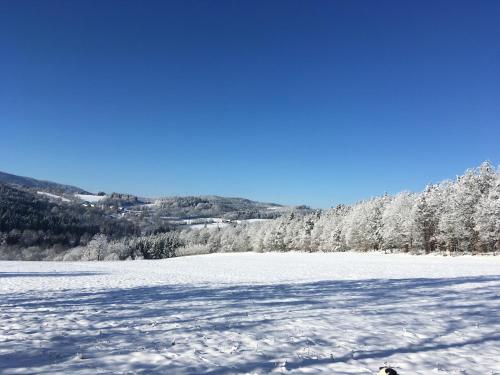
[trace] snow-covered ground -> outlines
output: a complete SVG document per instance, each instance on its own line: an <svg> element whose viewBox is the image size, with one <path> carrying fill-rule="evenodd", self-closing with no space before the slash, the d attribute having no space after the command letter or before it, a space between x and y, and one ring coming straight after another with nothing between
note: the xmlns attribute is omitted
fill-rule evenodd
<svg viewBox="0 0 500 375"><path fill-rule="evenodd" d="M251 223L267 221L270 219L258 219L230 220L225 219L221 218L197 218L195 219L183 219L169 220L169 223L176 225L181 225L186 228L194 229L213 228L221 228L225 227L229 225L245 223ZM164 219L168 219L167 217L163 217Z"/></svg>
<svg viewBox="0 0 500 375"><path fill-rule="evenodd" d="M104 195L100 196L102 195L81 194L75 194L76 197L84 201L93 203L98 202L107 198L108 197Z"/></svg>
<svg viewBox="0 0 500 375"><path fill-rule="evenodd" d="M41 191L37 191L37 194L42 195L43 195L50 198L59 199L63 201L64 202L70 202L70 200L64 197L49 193Z"/></svg>
<svg viewBox="0 0 500 375"><path fill-rule="evenodd" d="M500 257L456 257L361 254L246 253L242 254L220 254L153 261L57 263L53 262L0 262L0 374L11 374L249 374L286 373L295 374L375 374L379 366L386 364L396 367L400 374L500 374Z"/></svg>
<svg viewBox="0 0 500 375"><path fill-rule="evenodd" d="M214 228L222 228L227 226L231 224L227 222L213 222L215 223L196 224L187 225L184 227L188 228L193 229Z"/></svg>

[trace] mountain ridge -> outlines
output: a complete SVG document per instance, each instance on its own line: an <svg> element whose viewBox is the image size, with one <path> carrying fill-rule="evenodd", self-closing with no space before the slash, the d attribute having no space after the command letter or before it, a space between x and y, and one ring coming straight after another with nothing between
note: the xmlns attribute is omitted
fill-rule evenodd
<svg viewBox="0 0 500 375"><path fill-rule="evenodd" d="M107 194L102 192L94 194L76 186L58 183L46 180L39 180L34 178L16 175L0 171L0 182L29 192L39 196L38 198L55 201L61 204L76 204L97 207L110 215L125 217L136 223L142 220L166 223L165 219L170 218L174 219L217 218L232 220L274 218L281 216L284 212L294 208L308 210L308 206L299 206L285 205L269 202L262 202L240 197L226 197L212 194L208 195L170 196L164 196L156 198L140 197L130 194L113 192Z"/></svg>
<svg viewBox="0 0 500 375"><path fill-rule="evenodd" d="M20 186L26 188L35 189L48 190L48 192L54 192L72 194L90 194L89 192L82 188L71 185L58 183L46 180L37 179L30 177L17 175L5 172L0 171L0 181L8 184Z"/></svg>

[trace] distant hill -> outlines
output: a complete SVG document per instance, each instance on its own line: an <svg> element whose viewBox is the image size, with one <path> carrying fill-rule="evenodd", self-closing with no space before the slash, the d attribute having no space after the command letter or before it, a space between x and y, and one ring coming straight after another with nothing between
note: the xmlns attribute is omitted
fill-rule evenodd
<svg viewBox="0 0 500 375"><path fill-rule="evenodd" d="M267 203L241 198L214 196L196 196L153 198L142 198L130 194L101 192L97 194L90 193L78 187L0 172L0 183L21 190L31 195L18 195L28 200L47 201L57 205L94 208L99 210L101 214L113 219L126 219L143 231L150 231L160 227L176 226L184 220L199 219L221 219L225 221L230 221L256 219L271 219L279 217L291 210L306 212L310 210L307 206L285 206L273 203ZM8 190L4 186L4 193ZM23 198L18 198L19 202Z"/></svg>
<svg viewBox="0 0 500 375"><path fill-rule="evenodd" d="M43 247L57 245L68 247L79 245L82 241L86 243L94 234L101 233L116 238L139 233L139 229L127 220L113 217L101 209L92 207L86 207L80 204L51 200L42 195L23 189L18 188L13 185L0 182L0 244L24 246L39 246Z"/></svg>
<svg viewBox="0 0 500 375"><path fill-rule="evenodd" d="M138 236L190 228L194 230L214 226L221 227L246 221L250 222L277 218L293 210L297 212L307 213L310 209L304 206L284 206L279 204L258 202L242 198L207 196L166 197L157 199L137 197L129 194L100 192L94 195L78 187L0 172L0 259L50 259L70 248L87 244L97 234L102 234L111 240L129 239Z"/></svg>
<svg viewBox="0 0 500 375"><path fill-rule="evenodd" d="M181 218L218 217L235 220L240 219L265 218L274 218L280 216L282 211L290 209L288 207L272 203L264 203L242 198L211 196L187 196L185 197L171 197L161 198L155 201L150 207L162 214L160 215Z"/></svg>
<svg viewBox="0 0 500 375"><path fill-rule="evenodd" d="M3 172L0 172L0 182L25 188L44 191L49 193L68 194L91 194L81 188L69 185L61 184L49 181L40 180L32 178L15 175Z"/></svg>

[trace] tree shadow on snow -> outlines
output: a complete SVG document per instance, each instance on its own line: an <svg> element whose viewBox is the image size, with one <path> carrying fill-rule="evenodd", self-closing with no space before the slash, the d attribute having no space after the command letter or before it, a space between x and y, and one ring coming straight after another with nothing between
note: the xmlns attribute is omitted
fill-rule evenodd
<svg viewBox="0 0 500 375"><path fill-rule="evenodd" d="M314 347L332 351L332 356L309 358L290 353L284 367L288 370L305 369L309 367L373 359L380 363L392 356L435 351L500 342L499 292L500 280L499 276L488 276L445 278L344 280L256 285L221 285L217 286L167 285L98 291L70 291L42 294L35 299L26 295L4 295L0 305L0 312L9 315L13 306L24 310L27 317L32 312L49 310L51 314L62 314L75 313L86 319L84 330L75 323L73 329L56 341L57 326L45 327L47 337L51 337L42 353L36 348L21 347L24 354L11 351L0 355L0 369L15 368L40 365L44 362L43 353L59 353L50 359L60 365L80 351L90 351L99 344L112 353L118 346L120 354L140 350L156 352L169 349L175 337L188 334L220 335L229 332L237 332L251 335L254 340L262 340L286 329L284 325L289 319L302 321L304 333L290 332L296 346ZM218 367L201 364L174 368L173 373L208 373L214 375L258 371L268 372L277 366L273 358L254 355L235 364L219 363ZM339 347L338 329L356 333L358 348L350 350ZM489 333L476 337L461 337L453 334L473 325L487 327ZM399 340L394 348L380 348L381 337L397 336L403 332L411 337L407 341ZM155 372L154 368L144 362L131 365L138 371ZM404 331L406 326L422 328L425 332L421 334ZM321 331L308 330L308 322L321 325ZM9 346L9 342L0 342L0 351ZM190 342L176 342L182 346L189 350ZM92 273L82 272L69 276L87 276ZM435 323L432 329L425 329L431 320ZM81 364L71 364L73 370L77 370ZM6 275L1 272L0 277L17 277ZM27 277L32 273L20 274ZM278 357L287 353L279 352Z"/></svg>

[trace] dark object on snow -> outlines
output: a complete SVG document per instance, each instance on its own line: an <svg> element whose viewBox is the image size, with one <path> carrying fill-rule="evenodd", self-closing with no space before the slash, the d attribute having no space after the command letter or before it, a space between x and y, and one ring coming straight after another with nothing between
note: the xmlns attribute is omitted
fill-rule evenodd
<svg viewBox="0 0 500 375"><path fill-rule="evenodd" d="M380 370L378 374L379 375L398 375L398 373L394 369L387 367L380 367L379 370Z"/></svg>

